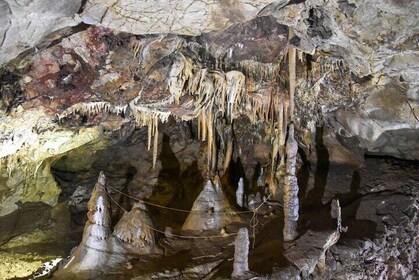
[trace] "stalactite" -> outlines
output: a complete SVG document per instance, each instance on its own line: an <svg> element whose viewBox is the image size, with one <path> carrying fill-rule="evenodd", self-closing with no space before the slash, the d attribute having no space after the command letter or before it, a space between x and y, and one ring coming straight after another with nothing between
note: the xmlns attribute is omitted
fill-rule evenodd
<svg viewBox="0 0 419 280"><path fill-rule="evenodd" d="M154 135L153 152L153 159L152 163L153 169L155 168L157 159L158 151L158 121L157 116L155 121L154 128Z"/></svg>
<svg viewBox="0 0 419 280"><path fill-rule="evenodd" d="M205 110L202 110L201 114L202 114L201 120L202 122L201 129L202 133L201 138L202 141L206 141L207 135L207 129L208 131L207 124L207 118Z"/></svg>
<svg viewBox="0 0 419 280"><path fill-rule="evenodd" d="M233 138L229 135L227 142L226 152L225 154L223 166L223 174L227 170L230 164L232 158L233 152Z"/></svg>
<svg viewBox="0 0 419 280"><path fill-rule="evenodd" d="M288 52L289 58L289 89L290 101L289 108L290 106L289 112L292 121L294 117L294 98L296 82L296 49L292 47L290 47Z"/></svg>
<svg viewBox="0 0 419 280"><path fill-rule="evenodd" d="M147 126L148 134L148 142L147 146L149 152L151 148L152 129L152 125L150 120Z"/></svg>
<svg viewBox="0 0 419 280"><path fill-rule="evenodd" d="M218 162L217 157L218 153L215 134L214 132L214 138L212 142L212 151L211 168L211 174L215 174L217 170L217 166Z"/></svg>
<svg viewBox="0 0 419 280"><path fill-rule="evenodd" d="M207 122L208 136L207 155L207 161L208 171L211 172L212 158L213 140L214 142L213 135L213 118L211 109L209 109L208 113L207 111L208 124Z"/></svg>
<svg viewBox="0 0 419 280"><path fill-rule="evenodd" d="M197 127L198 131L197 136L198 134L198 140L202 139L201 138L201 130L202 130L201 126L201 122L202 114L200 114L202 113L198 114L197 121Z"/></svg>

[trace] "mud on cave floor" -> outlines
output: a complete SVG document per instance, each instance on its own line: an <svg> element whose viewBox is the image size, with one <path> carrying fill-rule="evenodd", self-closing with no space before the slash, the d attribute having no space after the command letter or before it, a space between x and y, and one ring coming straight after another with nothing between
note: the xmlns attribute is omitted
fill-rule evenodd
<svg viewBox="0 0 419 280"><path fill-rule="evenodd" d="M326 164L319 161L316 166L302 166L307 169L306 176L300 176L299 181L301 187L299 231L301 237L307 230L322 231L334 227L333 221L330 217L330 199L340 198L342 209L343 226L348 226L348 232L342 234L340 239L328 255L326 262L331 268L322 276L313 277L320 279L342 279L338 275L347 275L358 260L349 260L356 250L361 251L367 240L375 240L392 228L402 227L406 225L406 217L414 215L406 208L418 202L419 182L419 166L417 162L409 162L393 159L367 158L364 165L361 169L351 166ZM1 240L0 252L2 261L0 265L0 279L11 279L28 275L30 271L36 269L41 263L54 258L68 256L72 248L78 244L82 235L83 223L72 220L68 205L68 199L62 197L62 202L53 208L43 205L22 204L20 210L0 219L1 233L8 231L9 238ZM228 279L232 273L233 237L220 240L189 241L174 239L170 242L160 239L160 245L167 251L167 256L143 256L133 259L127 266L119 267L111 272L101 275L101 279L141 279L140 275L149 275L165 271L168 277L174 277L177 269L224 260L215 266L215 272L211 279ZM262 275L270 275L274 267L284 267L289 264L283 254L282 229L283 218L280 209L276 209L273 217L260 218L263 226L256 235L255 248L250 250L249 261L250 269ZM163 194L162 201L173 207L189 207L202 188L203 179L198 171L191 169L183 177L179 175L179 163L169 145L162 149L167 158L160 173L165 173L163 183L175 174L175 186L182 185L182 193L176 192L169 204ZM153 218L157 227L164 231L165 226L170 225L176 230L181 227L185 215L173 215L158 211L152 211ZM418 225L416 219L416 231L410 232L411 239L417 233ZM362 263L356 269L362 271L367 270ZM151 201L159 202L158 198L151 197ZM232 231L238 229L233 227L228 230ZM112 152L115 159L119 156ZM249 235L253 236L250 228Z"/></svg>

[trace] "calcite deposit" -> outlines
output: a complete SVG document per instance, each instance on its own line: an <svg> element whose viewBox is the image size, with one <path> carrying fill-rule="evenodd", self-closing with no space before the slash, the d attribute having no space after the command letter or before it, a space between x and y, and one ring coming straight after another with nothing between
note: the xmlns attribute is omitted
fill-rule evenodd
<svg viewBox="0 0 419 280"><path fill-rule="evenodd" d="M43 245L22 236L36 236L40 231L53 236L47 243L65 240L58 251L56 243L46 247L45 258L63 257L64 261L56 276L106 279L113 276L125 279L224 279L236 274L242 277L337 279L417 279L417 272L419 123L419 2L414 0L257 0L157 0L57 0L0 0L0 252L8 261L0 265L0 278L8 279L1 273L13 269L12 257L20 268L27 250L42 254ZM235 235L249 256L238 265L232 263ZM10 275L25 276L34 266L49 260L28 257L27 266ZM16 249L17 239L28 243Z"/></svg>

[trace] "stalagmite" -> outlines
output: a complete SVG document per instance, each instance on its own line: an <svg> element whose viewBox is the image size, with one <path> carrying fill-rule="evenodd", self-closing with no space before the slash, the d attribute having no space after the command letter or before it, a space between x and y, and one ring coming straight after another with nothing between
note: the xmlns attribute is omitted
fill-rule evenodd
<svg viewBox="0 0 419 280"><path fill-rule="evenodd" d="M331 203L331 217L334 219L336 219L337 229L338 232L346 232L348 228L347 227L343 227L342 224L341 210L340 203L338 199L333 199Z"/></svg>
<svg viewBox="0 0 419 280"><path fill-rule="evenodd" d="M239 278L246 275L249 271L248 259L249 249L249 243L250 245L248 230L247 228L240 228L238 232L237 236L235 240L235 250L233 268L233 272L231 276L233 278Z"/></svg>
<svg viewBox="0 0 419 280"><path fill-rule="evenodd" d="M187 231L200 232L210 230L219 230L230 223L239 222L241 219L234 212L217 181L213 182L208 180L203 189L196 199L192 207L191 212L188 216L182 227L182 231Z"/></svg>
<svg viewBox="0 0 419 280"><path fill-rule="evenodd" d="M88 209L89 211L87 215L88 219L86 226L87 230L90 231L90 236L93 236L99 239L107 239L110 234L110 227L111 223L110 214L110 204L108 196L105 190L106 178L102 171L99 176L98 181L93 190L92 195L88 203Z"/></svg>
<svg viewBox="0 0 419 280"><path fill-rule="evenodd" d="M131 211L125 213L115 227L113 234L119 239L124 242L128 243L136 247L140 247L144 250L148 250L153 249L156 242L154 231L152 230L153 224L148 214L148 210L144 203L140 202L135 203Z"/></svg>
<svg viewBox="0 0 419 280"><path fill-rule="evenodd" d="M298 149L298 144L294 137L294 125L290 123L288 135L288 139L286 145L286 154L287 158L286 163L286 171L284 189L284 230L283 228L284 241L290 241L295 239L298 235L297 230L297 226L299 215L299 208L298 193L299 189L297 180L296 175L296 161Z"/></svg>
<svg viewBox="0 0 419 280"><path fill-rule="evenodd" d="M72 272L77 272L99 268L107 263L109 257L102 253L108 250L111 246L109 237L111 233L110 203L108 195L105 190L106 178L102 171L94 188L90 199L88 203L88 220L85 226L81 243L71 256L70 261L65 268Z"/></svg>
<svg viewBox="0 0 419 280"><path fill-rule="evenodd" d="M243 207L244 197L244 185L243 178L240 178L238 183L238 187L236 191L236 200L237 204L241 207Z"/></svg>

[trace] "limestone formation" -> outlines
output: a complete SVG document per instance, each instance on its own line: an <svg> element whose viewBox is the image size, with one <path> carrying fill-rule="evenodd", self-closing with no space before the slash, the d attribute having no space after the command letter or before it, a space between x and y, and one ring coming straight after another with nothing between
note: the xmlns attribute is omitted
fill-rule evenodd
<svg viewBox="0 0 419 280"><path fill-rule="evenodd" d="M45 40L48 35L50 35L49 40L54 40L52 33L64 28L74 26L80 23L82 19L76 14L81 6L81 1L75 0L43 1L45 0L27 1L18 1L2 0L0 3L0 66L13 59L26 50L34 47Z"/></svg>
<svg viewBox="0 0 419 280"><path fill-rule="evenodd" d="M243 178L240 178L238 184L238 186L236 192L236 202L238 206L243 207L244 199L244 185Z"/></svg>
<svg viewBox="0 0 419 280"><path fill-rule="evenodd" d="M301 237L295 241L295 243L286 248L285 256L293 265L299 269L299 273L303 278L307 277L312 274L316 267L319 263L324 261L326 252L339 240L340 235L338 231L315 232L309 231Z"/></svg>
<svg viewBox="0 0 419 280"><path fill-rule="evenodd" d="M116 225L113 234L119 239L124 242L140 248L145 249L152 248L156 244L156 240L155 233L152 229L153 225L151 218L149 216L147 208L145 204L141 202L137 202L139 203L135 203L131 211L124 214Z"/></svg>
<svg viewBox="0 0 419 280"><path fill-rule="evenodd" d="M63 270L59 273L79 273L101 269L107 265L115 264L126 257L117 254L119 250L114 244L111 235L110 199L106 191L106 177L102 171L99 175L98 181L93 189L91 197L88 203L88 220L85 226L81 243L71 255L68 263L64 265ZM116 252L116 256L112 254Z"/></svg>
<svg viewBox="0 0 419 280"><path fill-rule="evenodd" d="M104 26L117 30L137 34L145 34L174 33L186 35L197 35L214 30L218 30L234 23L248 20L256 16L261 9L274 1L270 0L266 0L250 1L246 0L232 1L195 1L191 0L159 1L121 0L110 2L100 0L88 1L82 16L84 23Z"/></svg>
<svg viewBox="0 0 419 280"><path fill-rule="evenodd" d="M249 209L253 210L260 206L262 203L263 202L262 197L260 192L255 193L257 194L250 194L247 199L248 199L247 206Z"/></svg>
<svg viewBox="0 0 419 280"><path fill-rule="evenodd" d="M123 274L122 268L132 269L137 263L126 263L130 256L156 252L156 237L143 205L138 204L120 220L112 234L110 199L106 191L104 174L100 175L89 201L90 190L80 186L90 186L100 170L105 170L115 184L135 198L148 199L166 208L177 207L180 212L166 220L163 210L156 211L157 230L166 232L160 243L169 255L188 251L188 258L179 258L179 266L163 272L147 256L139 261L151 278L214 278L222 260L231 258L230 234L244 224L254 226L255 241L255 270L266 271L265 265L257 262L272 258L269 245L278 243L286 249L283 255L291 264L281 271L274 269L271 278L372 279L417 279L417 169L414 162L396 162L385 169L369 156L389 156L409 160L419 160L419 20L419 1L411 0L276 0L147 0L0 0L0 233L0 277L25 277L3 267L27 261L4 243L19 244L19 250L24 250L22 238L32 245L42 236L60 232L59 238L66 240L69 234L56 225L64 201L71 200L71 224L84 224L79 214L89 208L83 240L59 272L70 272L81 278L108 278L108 268ZM208 181L193 205L180 233L176 230L185 219L183 206L191 204L203 179L219 173L224 183L236 182L240 176L249 183L249 195L244 202L243 179L237 187L225 185L224 195L218 181ZM281 194L283 198L284 217L283 240L270 240L281 235L269 233L272 221L281 210ZM331 225L329 217L322 216L330 205L337 230L323 231ZM301 238L296 239L300 203L303 209ZM127 196L112 202L112 208L122 201L120 208L133 205ZM239 207L247 206L258 213L235 213L234 200ZM345 230L341 217L350 230L338 244L333 245ZM370 174L363 169L379 173L374 180L364 183ZM387 173L393 174L398 183L383 180ZM32 209L42 212L31 222ZM348 174L342 175L341 167L351 167ZM324 138L314 137L324 128ZM30 226L40 227L34 234ZM404 202L412 207L404 210ZM96 271L104 275L89 275ZM264 189L267 182L269 195Z"/></svg>
<svg viewBox="0 0 419 280"><path fill-rule="evenodd" d="M183 231L201 232L210 230L217 231L221 230L225 226L235 222L240 222L241 220L230 205L217 181L213 182L208 179L203 189L196 199L189 214L182 227Z"/></svg>
<svg viewBox="0 0 419 280"><path fill-rule="evenodd" d="M347 232L348 228L349 227L343 227L342 224L342 210L340 206L340 203L338 199L333 199L331 205L331 217L334 219L336 219L337 230L340 232Z"/></svg>
<svg viewBox="0 0 419 280"><path fill-rule="evenodd" d="M249 272L248 258L250 241L249 242L249 237L247 228L240 228L237 234L237 236L235 240L235 250L233 268L232 278L239 278Z"/></svg>
<svg viewBox="0 0 419 280"><path fill-rule="evenodd" d="M297 230L297 225L299 214L299 208L298 193L299 189L296 174L296 160L298 148L298 144L294 137L294 126L292 123L289 127L287 143L286 144L286 154L287 158L286 163L286 172L284 184L284 228L283 233L284 237L284 241L290 241L295 239L298 235Z"/></svg>

